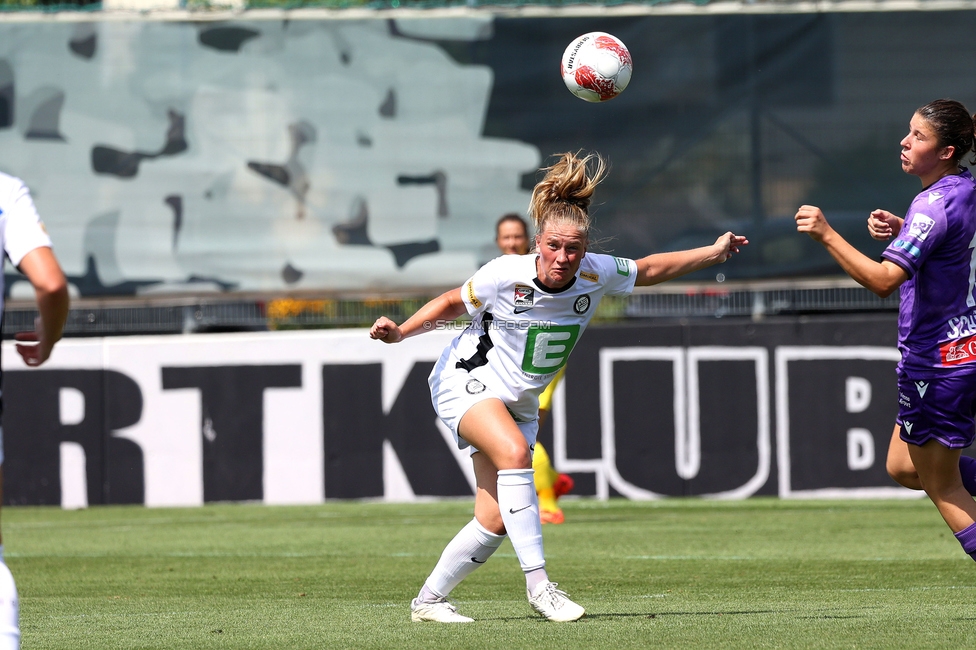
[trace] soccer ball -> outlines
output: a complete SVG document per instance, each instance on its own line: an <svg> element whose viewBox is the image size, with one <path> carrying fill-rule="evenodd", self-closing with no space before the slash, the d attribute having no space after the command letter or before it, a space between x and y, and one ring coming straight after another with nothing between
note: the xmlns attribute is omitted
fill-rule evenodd
<svg viewBox="0 0 976 650"><path fill-rule="evenodd" d="M612 35L601 32L590 32L573 40L566 49L563 55L561 65L561 74L568 89L579 98L591 102L602 102L614 98L626 88L630 81L633 68L632 58L624 43Z"/></svg>

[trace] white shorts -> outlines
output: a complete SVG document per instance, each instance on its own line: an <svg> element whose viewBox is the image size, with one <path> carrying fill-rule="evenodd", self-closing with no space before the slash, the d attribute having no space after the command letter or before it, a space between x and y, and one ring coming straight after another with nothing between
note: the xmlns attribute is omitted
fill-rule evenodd
<svg viewBox="0 0 976 650"><path fill-rule="evenodd" d="M479 381L463 370L439 372L436 365L428 380L434 409L440 419L450 430L459 449L469 448L471 455L479 451L460 436L458 430L459 423L466 412L474 405L486 399L501 399ZM538 419L528 422L519 422L513 419L529 445L530 451L534 449L538 431Z"/></svg>

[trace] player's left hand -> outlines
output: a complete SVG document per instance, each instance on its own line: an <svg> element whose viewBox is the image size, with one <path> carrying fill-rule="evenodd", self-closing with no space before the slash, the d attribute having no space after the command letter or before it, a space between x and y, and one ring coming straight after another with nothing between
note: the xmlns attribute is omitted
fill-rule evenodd
<svg viewBox="0 0 976 650"><path fill-rule="evenodd" d="M898 235L903 224L903 219L885 210L878 209L871 212L867 221L869 234L873 239L881 241L886 241Z"/></svg>
<svg viewBox="0 0 976 650"><path fill-rule="evenodd" d="M822 241L825 235L832 230L820 208L808 205L803 205L798 210L795 216L795 220L798 232L806 233L817 242Z"/></svg>
<svg viewBox="0 0 976 650"><path fill-rule="evenodd" d="M740 252L740 247L747 245L749 243L747 237L735 235L731 232L726 232L717 239L715 245L720 250L719 263L723 263L732 257L732 255Z"/></svg>

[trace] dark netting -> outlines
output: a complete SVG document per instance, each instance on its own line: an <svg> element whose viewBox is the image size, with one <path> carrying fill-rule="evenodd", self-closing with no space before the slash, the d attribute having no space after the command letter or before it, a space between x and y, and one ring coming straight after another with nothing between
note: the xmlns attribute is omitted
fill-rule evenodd
<svg viewBox="0 0 976 650"><path fill-rule="evenodd" d="M910 53L890 48L924 24L951 33L954 43L968 43L966 23L971 11L684 16L604 17L598 26L627 42L635 59L634 81L622 97L598 106L566 101L549 63L569 35L594 28L593 18L537 19L497 19L490 48L452 49L458 61L489 64L497 75L485 127L485 135L531 142L543 153L581 149L599 151L611 161L611 173L599 190L594 216L604 250L626 257L640 257L648 251L677 250L711 243L725 229L746 233L753 243L745 254L719 270L726 279L805 277L843 274L819 244L796 234L793 216L802 203L822 206L833 226L862 251L876 259L886 244L870 239L864 223L869 212L881 206L902 215L921 185L899 168L899 143L915 108L939 96L950 96L976 107L976 75L968 64L973 48L935 68L919 63L935 53L922 44ZM699 281L716 280L717 268L694 274ZM529 174L522 186L530 188L537 178Z"/></svg>

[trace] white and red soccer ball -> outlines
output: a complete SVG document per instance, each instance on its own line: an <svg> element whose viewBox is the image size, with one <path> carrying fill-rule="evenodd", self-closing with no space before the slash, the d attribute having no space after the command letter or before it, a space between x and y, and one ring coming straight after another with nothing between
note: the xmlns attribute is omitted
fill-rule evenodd
<svg viewBox="0 0 976 650"><path fill-rule="evenodd" d="M633 62L629 51L622 41L612 35L601 32L591 32L580 36L572 41L563 54L561 65L561 75L568 89L579 98L591 102L603 102L614 98L626 88L630 81L633 68Z"/></svg>

